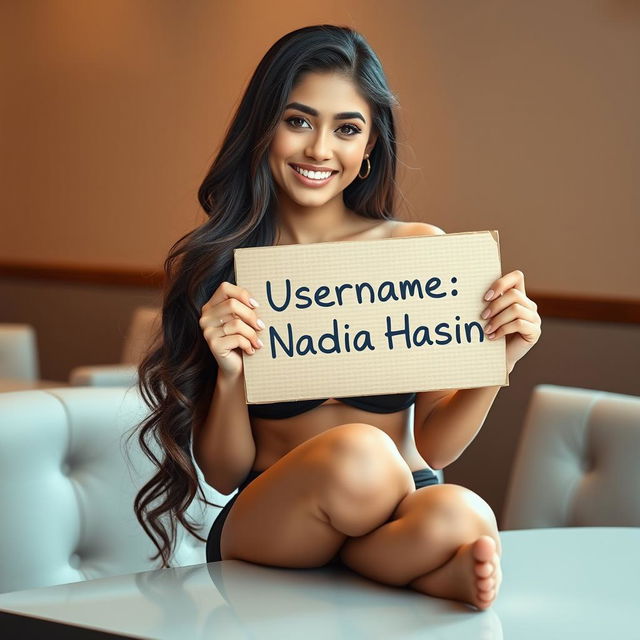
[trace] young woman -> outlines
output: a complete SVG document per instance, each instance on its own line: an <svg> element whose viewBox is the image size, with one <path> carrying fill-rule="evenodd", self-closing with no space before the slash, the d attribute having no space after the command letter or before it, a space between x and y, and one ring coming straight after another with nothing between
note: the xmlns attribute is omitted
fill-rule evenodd
<svg viewBox="0 0 640 640"><path fill-rule="evenodd" d="M199 488L194 458L209 485L225 495L240 490L220 512L207 537L207 561L233 558L276 567L316 567L338 561L365 576L388 585L406 586L432 596L455 599L485 610L495 600L501 581L500 561L501 547L495 516L487 503L472 491L454 484L440 484L432 469L441 469L459 457L480 429L500 387L249 405L245 404L242 359L262 347L260 309L251 292L236 285L233 274L233 249L239 247L372 239L445 233L429 223L405 223L394 218L396 155L393 99L378 58L361 35L348 28L326 25L297 29L278 40L259 63L226 134L220 150L198 193L208 220L174 244L165 263L167 281L162 312L163 340L139 366L139 387L151 411L139 430L140 443L159 469L136 497L135 512L167 567L175 544L176 520L203 541L184 514ZM508 370L539 340L541 322L534 303L526 296L522 271L514 271L493 282L486 307L489 338L506 338ZM146 438L162 446L163 460L155 457ZM168 531L162 515L170 514Z"/></svg>

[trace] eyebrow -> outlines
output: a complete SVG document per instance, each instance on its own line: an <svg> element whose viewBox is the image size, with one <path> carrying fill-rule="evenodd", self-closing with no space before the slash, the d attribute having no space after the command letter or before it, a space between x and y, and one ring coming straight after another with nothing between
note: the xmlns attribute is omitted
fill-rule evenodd
<svg viewBox="0 0 640 640"><path fill-rule="evenodd" d="M317 117L319 113L317 110L309 106L297 102L293 102L286 105L285 109L291 108L299 110L309 115ZM358 118L362 120L362 122L366 124L366 122L364 118L360 112L343 112L335 114L334 119L339 120Z"/></svg>

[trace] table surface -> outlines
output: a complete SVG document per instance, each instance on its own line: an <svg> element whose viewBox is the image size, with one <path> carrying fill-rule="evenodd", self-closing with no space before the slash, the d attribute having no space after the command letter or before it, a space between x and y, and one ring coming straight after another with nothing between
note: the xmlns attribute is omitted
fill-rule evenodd
<svg viewBox="0 0 640 640"><path fill-rule="evenodd" d="M462 603L426 596L410 589L381 585L339 566L310 569L280 569L232 560L145 572L36 589L0 594L0 611L22 614L18 621L51 620L82 627L135 637L189 640L218 637L233 638L373 638L506 639L574 638L587 639L640 639L640 528L614 527L587 527L501 531L503 582L498 597L491 608L480 612Z"/></svg>

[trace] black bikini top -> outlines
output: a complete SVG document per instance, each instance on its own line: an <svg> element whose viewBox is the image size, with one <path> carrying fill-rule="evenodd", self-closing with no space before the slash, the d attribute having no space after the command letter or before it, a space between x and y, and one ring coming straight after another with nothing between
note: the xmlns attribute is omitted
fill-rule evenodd
<svg viewBox="0 0 640 640"><path fill-rule="evenodd" d="M402 393L373 396L334 398L343 403L369 412L383 414L396 412L409 408L415 401L417 393ZM251 416L273 419L282 419L301 414L321 405L328 399L317 399L275 403L253 404L248 404L248 411Z"/></svg>

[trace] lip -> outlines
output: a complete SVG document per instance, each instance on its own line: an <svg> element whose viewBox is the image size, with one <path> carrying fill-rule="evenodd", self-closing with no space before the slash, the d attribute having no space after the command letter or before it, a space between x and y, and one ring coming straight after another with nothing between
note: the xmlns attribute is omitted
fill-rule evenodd
<svg viewBox="0 0 640 640"><path fill-rule="evenodd" d="M337 171L333 170L330 176L323 180L316 180L307 178L301 174L290 163L290 167L293 173L302 184L309 187L320 187L325 185L336 175ZM296 165L304 168L306 168L302 165ZM325 169L326 171L331 169Z"/></svg>

